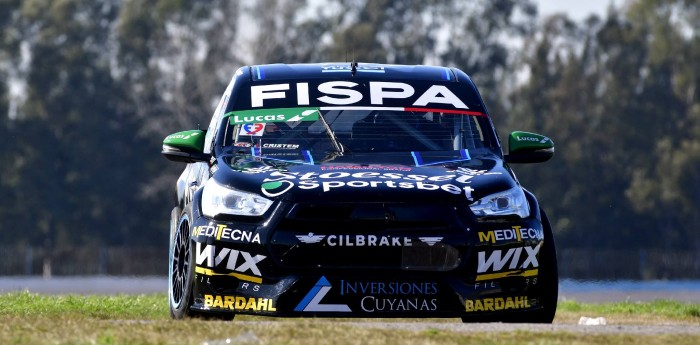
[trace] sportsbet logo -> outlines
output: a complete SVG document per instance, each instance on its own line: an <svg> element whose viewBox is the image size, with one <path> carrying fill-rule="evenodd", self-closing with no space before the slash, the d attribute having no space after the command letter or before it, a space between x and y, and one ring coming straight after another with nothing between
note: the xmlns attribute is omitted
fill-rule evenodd
<svg viewBox="0 0 700 345"><path fill-rule="evenodd" d="M469 183L470 176L460 176L452 175L432 176L395 173L361 172L352 173L346 172L333 172L318 174L313 172L303 174L284 172L272 172L261 186L261 192L268 197L275 197L285 193L295 186L303 190L321 189L325 192L340 188L386 188L411 189L435 191L442 191L457 195L464 194L468 200L473 200L472 194L474 190L470 185L460 186L455 184L442 182L451 181L462 184ZM355 178L356 180L345 181L337 180L341 178Z"/></svg>

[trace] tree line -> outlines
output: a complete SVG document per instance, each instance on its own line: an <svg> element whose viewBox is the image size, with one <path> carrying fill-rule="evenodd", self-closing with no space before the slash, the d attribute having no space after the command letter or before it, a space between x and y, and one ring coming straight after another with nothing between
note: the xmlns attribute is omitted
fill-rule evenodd
<svg viewBox="0 0 700 345"><path fill-rule="evenodd" d="M546 164L513 166L523 184L538 195L552 222L559 245L565 248L615 248L700 249L700 234L695 227L700 221L700 11L698 0L633 0L607 10L607 14L575 21L565 15L539 16L537 6L530 0L405 0L332 0L324 2L297 0L228 1L160 0L0 0L0 153L0 217L4 222L0 237L5 245L60 247L80 245L165 245L175 180L183 167L160 158L161 139L170 132L206 126L221 93L237 68L249 64L340 61L444 65L458 67L473 77L502 136L515 129L550 135L556 146L556 157Z"/></svg>

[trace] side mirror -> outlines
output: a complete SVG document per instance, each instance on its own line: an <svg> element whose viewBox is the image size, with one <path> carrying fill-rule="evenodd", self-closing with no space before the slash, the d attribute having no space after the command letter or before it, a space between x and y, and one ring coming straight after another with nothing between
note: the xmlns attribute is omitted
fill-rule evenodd
<svg viewBox="0 0 700 345"><path fill-rule="evenodd" d="M172 161L189 163L209 161L211 157L209 154L203 153L204 141L206 131L198 130L189 130L168 135L163 141L162 154L168 159Z"/></svg>
<svg viewBox="0 0 700 345"><path fill-rule="evenodd" d="M545 162L554 156L554 146L553 141L549 138L538 134L519 131L515 131L510 134L508 142L509 150L509 154L504 156L506 163L536 163Z"/></svg>

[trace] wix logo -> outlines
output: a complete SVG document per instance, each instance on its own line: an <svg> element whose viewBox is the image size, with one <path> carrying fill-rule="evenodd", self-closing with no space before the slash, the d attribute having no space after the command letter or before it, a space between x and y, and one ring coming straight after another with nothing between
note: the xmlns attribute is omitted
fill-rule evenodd
<svg viewBox="0 0 700 345"><path fill-rule="evenodd" d="M196 264L200 265L204 264L206 267L213 268L226 261L226 269L242 273L249 271L256 276L262 276L261 272L257 266L258 263L267 257L263 255L257 255L253 256L248 252L227 248L223 248L216 254L216 247L212 245L207 245L203 248L201 248L202 244L197 242L196 245ZM239 264L239 258L243 258L243 262Z"/></svg>
<svg viewBox="0 0 700 345"><path fill-rule="evenodd" d="M536 257L541 247L541 243L534 247L529 246L513 248L508 249L503 255L503 250L494 250L486 259L486 252L478 252L478 264L477 273L492 272L498 272L503 270L506 265L508 270L521 269L526 269L530 267L536 268L540 266Z"/></svg>

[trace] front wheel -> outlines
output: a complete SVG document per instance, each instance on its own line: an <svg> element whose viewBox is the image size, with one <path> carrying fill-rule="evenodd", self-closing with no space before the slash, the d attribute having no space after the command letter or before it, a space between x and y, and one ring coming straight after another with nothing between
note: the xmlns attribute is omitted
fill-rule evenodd
<svg viewBox="0 0 700 345"><path fill-rule="evenodd" d="M191 225L191 216L187 209L180 216L170 242L169 285L168 293L169 297L169 306L170 314L173 319L182 319L191 316L190 307L192 301L193 279L194 275L193 256L190 243Z"/></svg>
<svg viewBox="0 0 700 345"><path fill-rule="evenodd" d="M558 275L558 268L555 243L552 230L551 225L544 211L540 209L543 228L544 242L542 249L542 254L540 259L539 276L539 298L542 308L530 315L527 322L534 323L552 323L555 316L557 307L559 286Z"/></svg>
<svg viewBox="0 0 700 345"><path fill-rule="evenodd" d="M544 211L540 209L543 230L544 242L540 251L539 259L538 280L536 291L536 295L540 302L541 308L534 311L521 312L499 315L490 315L483 317L465 316L461 317L463 322L494 322L517 323L552 323L556 313L557 306L559 285L558 278L558 267L556 253L556 247L551 226L549 221Z"/></svg>

